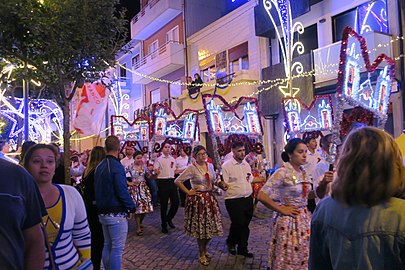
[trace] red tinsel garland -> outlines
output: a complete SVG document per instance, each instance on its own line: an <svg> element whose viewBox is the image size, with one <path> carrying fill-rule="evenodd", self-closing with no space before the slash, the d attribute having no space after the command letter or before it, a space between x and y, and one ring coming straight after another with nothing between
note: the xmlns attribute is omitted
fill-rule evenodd
<svg viewBox="0 0 405 270"><path fill-rule="evenodd" d="M341 138L343 138L348 135L352 127L353 123L357 122L367 124L368 126L372 126L373 124L374 117L373 113L361 107L355 107L350 113L349 115L343 113L342 121L340 123L340 134Z"/></svg>

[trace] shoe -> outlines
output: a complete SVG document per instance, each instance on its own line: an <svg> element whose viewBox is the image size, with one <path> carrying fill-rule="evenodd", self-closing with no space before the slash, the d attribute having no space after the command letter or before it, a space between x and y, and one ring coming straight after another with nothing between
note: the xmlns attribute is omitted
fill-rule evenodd
<svg viewBox="0 0 405 270"><path fill-rule="evenodd" d="M171 220L166 223L170 226L169 227L173 229L176 228L172 221Z"/></svg>
<svg viewBox="0 0 405 270"><path fill-rule="evenodd" d="M229 253L233 255L236 255L236 250L235 245L231 244L227 242L226 242Z"/></svg>
<svg viewBox="0 0 405 270"><path fill-rule="evenodd" d="M253 253L247 251L247 250L245 251L238 251L237 254L240 255L241 255L248 258L253 258L254 254L253 256Z"/></svg>
<svg viewBox="0 0 405 270"><path fill-rule="evenodd" d="M168 229L165 227L162 228L162 233L167 234L168 233Z"/></svg>
<svg viewBox="0 0 405 270"><path fill-rule="evenodd" d="M208 260L209 259L211 258L211 254L207 252L206 251L205 256Z"/></svg>
<svg viewBox="0 0 405 270"><path fill-rule="evenodd" d="M138 231L137 233L136 231L137 236L143 236L143 232L142 231Z"/></svg>
<svg viewBox="0 0 405 270"><path fill-rule="evenodd" d="M209 264L209 262L208 262L206 257L204 256L203 256L199 258L199 262L204 266L208 266Z"/></svg>

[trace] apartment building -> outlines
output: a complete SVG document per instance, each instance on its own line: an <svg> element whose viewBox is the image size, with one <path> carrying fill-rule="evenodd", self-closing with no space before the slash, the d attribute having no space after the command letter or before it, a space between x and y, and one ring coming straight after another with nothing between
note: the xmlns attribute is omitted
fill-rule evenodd
<svg viewBox="0 0 405 270"><path fill-rule="evenodd" d="M305 29L304 34L295 37L304 44L305 52L301 55L294 55L294 60L302 63L305 71L314 71L316 75L302 78L293 81L293 86L301 90L296 96L303 100L309 105L315 95L326 94L334 94L336 90L342 32L346 25L351 26L354 30L365 38L370 51L369 55L371 60L375 59L379 53L383 53L396 59L396 77L399 86L404 84L404 65L403 58L404 46L402 40L395 37L404 35L404 4L399 0L354 1L346 0L325 0L321 1L297 0L291 2L293 22L300 21ZM255 29L258 36L268 39L269 66L261 70L263 80L270 80L285 77L284 70L284 64L280 56L280 47L272 24L263 6L263 1L259 1L255 9ZM272 133L270 140L274 143L270 145L273 158L276 162L281 154L284 137L283 123L284 119L280 102L283 96L277 88L272 88L267 91L263 91L260 95L261 108L265 118L270 119ZM390 100L392 109L389 113L386 129L396 137L402 133L404 120L402 103L403 95L395 85Z"/></svg>

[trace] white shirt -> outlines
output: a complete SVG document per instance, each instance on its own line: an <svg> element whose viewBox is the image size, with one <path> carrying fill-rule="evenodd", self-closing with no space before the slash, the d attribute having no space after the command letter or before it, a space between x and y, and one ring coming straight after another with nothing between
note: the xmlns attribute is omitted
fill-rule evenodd
<svg viewBox="0 0 405 270"><path fill-rule="evenodd" d="M250 165L244 160L240 163L233 158L225 162L222 166L222 172L223 178L225 183L229 185L225 195L225 199L246 198L252 194L252 190L251 183L253 179L253 175L252 174Z"/></svg>
<svg viewBox="0 0 405 270"><path fill-rule="evenodd" d="M188 156L183 156L185 157L180 156L175 159L175 169L178 170L185 170L187 168L188 164L188 160L189 160Z"/></svg>
<svg viewBox="0 0 405 270"><path fill-rule="evenodd" d="M175 169L174 162L175 164L175 159L170 155L166 157L165 155L162 155L158 158L157 158L154 164L154 169L158 169L159 171L159 173L157 177L159 179L163 179L174 178L174 173Z"/></svg>
<svg viewBox="0 0 405 270"><path fill-rule="evenodd" d="M225 156L223 160L225 162L231 159L233 159L233 152L232 151L227 154Z"/></svg>
<svg viewBox="0 0 405 270"><path fill-rule="evenodd" d="M121 163L124 167L127 172L126 173L126 177L131 177L131 175L129 171L130 170L132 169L134 162L134 158L132 157L128 158L127 156L125 157L120 161Z"/></svg>
<svg viewBox="0 0 405 270"><path fill-rule="evenodd" d="M313 175L312 175L314 168L316 165L321 159L321 153L318 151L313 152L315 153L311 153L309 150L307 153L307 164L304 165L304 168L306 172L306 174L309 179L313 179Z"/></svg>

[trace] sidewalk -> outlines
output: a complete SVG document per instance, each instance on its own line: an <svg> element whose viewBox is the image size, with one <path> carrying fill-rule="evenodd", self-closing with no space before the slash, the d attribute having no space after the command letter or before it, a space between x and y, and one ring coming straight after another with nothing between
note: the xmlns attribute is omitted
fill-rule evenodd
<svg viewBox="0 0 405 270"><path fill-rule="evenodd" d="M216 196L220 206L223 219L224 231L224 236L213 238L209 244L208 249L212 256L209 267L202 266L198 260L198 249L196 240L185 235L183 227L184 208L179 208L178 212L173 222L176 226L175 230L169 228L169 234L165 234L161 233L160 222L160 209L158 208L152 213L146 215L144 222L144 236L136 236L136 227L134 219L129 222L129 229L127 241L123 257L123 269L168 269L172 270L187 269L266 269L267 265L267 254L269 238L269 223L268 219L260 219L253 217L250 227L249 250L254 254L254 258L246 258L240 255L236 256L228 254L225 242L229 230L230 222L228 214L225 208L223 196Z"/></svg>

